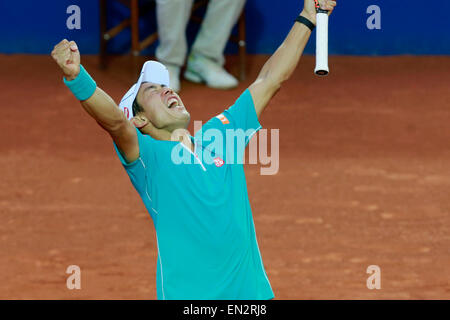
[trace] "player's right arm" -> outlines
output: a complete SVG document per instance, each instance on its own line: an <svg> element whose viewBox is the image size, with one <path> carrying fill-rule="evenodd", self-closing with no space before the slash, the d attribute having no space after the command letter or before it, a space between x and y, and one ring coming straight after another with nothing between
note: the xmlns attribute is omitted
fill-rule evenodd
<svg viewBox="0 0 450 320"><path fill-rule="evenodd" d="M137 134L134 126L125 116L110 96L101 89L97 87L92 95L88 99L81 101L82 106L90 116L96 120L101 127L109 133L121 153L127 162L132 162L139 158L139 147ZM76 79L80 72L80 54L75 42L64 39L55 46L51 54L53 58L61 69L66 80L69 81Z"/></svg>

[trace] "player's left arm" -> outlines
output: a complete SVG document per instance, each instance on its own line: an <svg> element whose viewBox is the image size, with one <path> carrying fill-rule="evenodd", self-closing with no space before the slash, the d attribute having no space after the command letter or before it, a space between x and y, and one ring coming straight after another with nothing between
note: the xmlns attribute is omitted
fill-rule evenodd
<svg viewBox="0 0 450 320"><path fill-rule="evenodd" d="M281 45L276 51L268 60L263 67L254 83L250 85L249 90L252 96L256 112L258 119L270 100L280 88L282 83L289 78L297 66L302 55L305 47L311 35L311 30L303 24L299 23L295 23L286 38ZM304 0L304 8L300 15L308 19L315 25L316 21L316 12L314 0ZM322 9L332 11L336 5L336 1L328 0L319 0Z"/></svg>

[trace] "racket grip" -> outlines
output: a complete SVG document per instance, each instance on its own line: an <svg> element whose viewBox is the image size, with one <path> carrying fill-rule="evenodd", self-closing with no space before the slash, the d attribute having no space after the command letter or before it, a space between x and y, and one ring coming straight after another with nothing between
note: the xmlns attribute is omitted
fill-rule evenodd
<svg viewBox="0 0 450 320"><path fill-rule="evenodd" d="M327 11L323 10L318 10L316 18L316 61L315 74L321 76L325 76L329 73L328 60L328 16Z"/></svg>

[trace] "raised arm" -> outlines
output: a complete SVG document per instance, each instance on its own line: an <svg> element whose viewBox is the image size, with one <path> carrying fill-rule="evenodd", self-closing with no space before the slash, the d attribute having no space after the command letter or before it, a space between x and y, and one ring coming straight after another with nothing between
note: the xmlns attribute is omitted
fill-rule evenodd
<svg viewBox="0 0 450 320"><path fill-rule="evenodd" d="M282 83L288 79L295 69L301 57L311 34L311 30L304 24L296 22L283 42L280 46L264 65L254 83L249 88L251 94L255 105L256 112L259 117L270 100L279 89ZM304 0L304 8L300 15L311 21L315 26L316 20L316 13L314 0ZM328 0L319 0L321 8L332 11L336 5L336 1Z"/></svg>
<svg viewBox="0 0 450 320"><path fill-rule="evenodd" d="M118 107L111 97L98 87L96 87L92 95L84 100L80 101L83 107L91 117L95 119L102 128L108 132L127 162L131 162L139 158L139 148L136 130L133 124L129 121ZM80 73L80 54L75 42L64 39L55 46L51 54L53 58L61 68L66 81L72 81L76 80Z"/></svg>

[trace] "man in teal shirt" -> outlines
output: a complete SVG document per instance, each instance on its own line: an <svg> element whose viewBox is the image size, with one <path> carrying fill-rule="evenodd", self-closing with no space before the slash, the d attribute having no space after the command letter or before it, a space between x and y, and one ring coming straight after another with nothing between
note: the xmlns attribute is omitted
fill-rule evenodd
<svg viewBox="0 0 450 320"><path fill-rule="evenodd" d="M242 94L230 108L208 121L193 138L186 129L191 118L180 98L170 87L167 69L160 63L151 60L145 63L137 83L125 94L118 108L112 99L98 87L80 63L80 55L75 42L64 40L56 46L51 54L63 71L66 84L80 101L85 109L112 137L117 153L131 180L152 218L156 230L158 250L157 271L157 299L272 299L274 295L265 271L258 246L248 195L242 161L244 149L252 135L261 128L258 118L283 81L287 80L297 65L315 22L314 0L306 0L304 9L284 42L266 63L255 82ZM322 6L331 11L335 5L334 1L324 0Z"/></svg>
<svg viewBox="0 0 450 320"><path fill-rule="evenodd" d="M249 90L246 90L231 108L222 113L228 123L224 124L219 118L215 117L208 121L192 139L195 150L186 149L181 142L175 141L157 140L136 130L141 157L129 164L118 151L118 154L133 184L143 200L152 217L156 231L158 247L157 276L157 299L269 299L274 297L264 269L257 243L242 164L235 161L227 161L226 146L221 150L213 150L209 148L212 144L205 136L209 129L216 129L225 136L225 130L239 128L256 132L260 127ZM174 152L182 155L186 163L177 163L172 159ZM240 156L234 157L234 147L227 153L235 160ZM217 158L221 158L219 162L213 162Z"/></svg>

